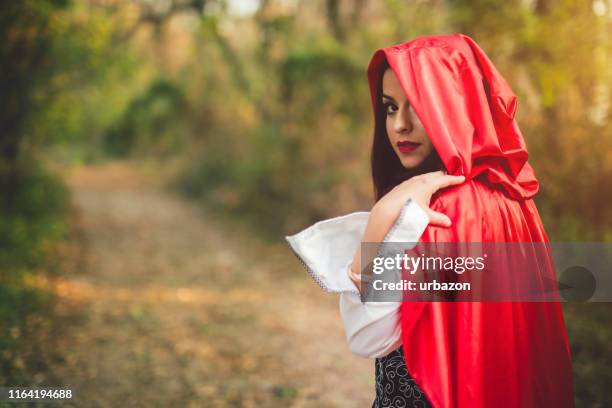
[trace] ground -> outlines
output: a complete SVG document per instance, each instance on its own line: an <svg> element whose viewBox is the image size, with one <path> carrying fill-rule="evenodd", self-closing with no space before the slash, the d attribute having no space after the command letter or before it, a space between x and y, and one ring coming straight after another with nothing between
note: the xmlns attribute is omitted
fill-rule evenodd
<svg viewBox="0 0 612 408"><path fill-rule="evenodd" d="M78 406L125 406L296 407L370 407L374 394L373 361L350 355L339 316L337 295L323 293L303 269L282 238L275 244L266 243L238 224L213 215L204 206L184 200L163 187L153 174L126 163L115 163L93 167L75 167L67 176L73 198L79 255L71 258L71 266L54 278L38 282L58 295L57 318L65 321L61 333L56 334L58 352L64 355L53 368L54 376L75 390Z"/></svg>

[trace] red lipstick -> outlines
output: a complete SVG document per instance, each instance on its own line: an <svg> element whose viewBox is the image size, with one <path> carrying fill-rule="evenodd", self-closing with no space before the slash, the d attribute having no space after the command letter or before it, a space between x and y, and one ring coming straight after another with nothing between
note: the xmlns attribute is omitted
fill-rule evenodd
<svg viewBox="0 0 612 408"><path fill-rule="evenodd" d="M419 145L420 147L420 143L413 142L407 141L398 141L397 144L399 151L403 153L409 153L414 151Z"/></svg>

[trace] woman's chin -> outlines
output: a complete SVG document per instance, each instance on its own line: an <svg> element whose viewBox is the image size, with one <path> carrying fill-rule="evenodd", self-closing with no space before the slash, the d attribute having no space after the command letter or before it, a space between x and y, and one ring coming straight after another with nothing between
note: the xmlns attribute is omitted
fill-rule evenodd
<svg viewBox="0 0 612 408"><path fill-rule="evenodd" d="M409 170L411 170L417 168L424 161L422 158L418 157L403 157L399 159L403 167Z"/></svg>

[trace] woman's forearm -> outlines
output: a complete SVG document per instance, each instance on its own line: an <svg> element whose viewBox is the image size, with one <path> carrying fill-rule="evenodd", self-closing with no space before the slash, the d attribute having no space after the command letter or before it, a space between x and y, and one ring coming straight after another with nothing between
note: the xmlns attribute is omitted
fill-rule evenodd
<svg viewBox="0 0 612 408"><path fill-rule="evenodd" d="M379 202L371 210L361 243L370 243L370 245L377 243L381 243L399 215L400 208L391 208L383 203ZM362 273L365 266L369 265L375 256L374 251L368 251L365 261L362 266L362 249L363 245L359 245L354 255L351 266L351 278L361 292L361 280L356 278Z"/></svg>

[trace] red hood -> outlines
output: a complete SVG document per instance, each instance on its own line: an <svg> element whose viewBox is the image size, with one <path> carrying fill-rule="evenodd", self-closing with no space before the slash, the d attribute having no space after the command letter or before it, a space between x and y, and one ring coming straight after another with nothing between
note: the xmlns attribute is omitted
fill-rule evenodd
<svg viewBox="0 0 612 408"><path fill-rule="evenodd" d="M379 49L375 52L368 67L368 77L373 107L375 113L382 103L380 86L386 60L397 76L410 103L418 116L445 166L449 174L464 175L468 178L485 177L489 183L497 186L513 199L531 198L537 193L538 185L533 170L527 161L528 155L524 141L515 118L517 98L507 83L480 47L468 36L460 34L419 37L406 43Z"/></svg>

